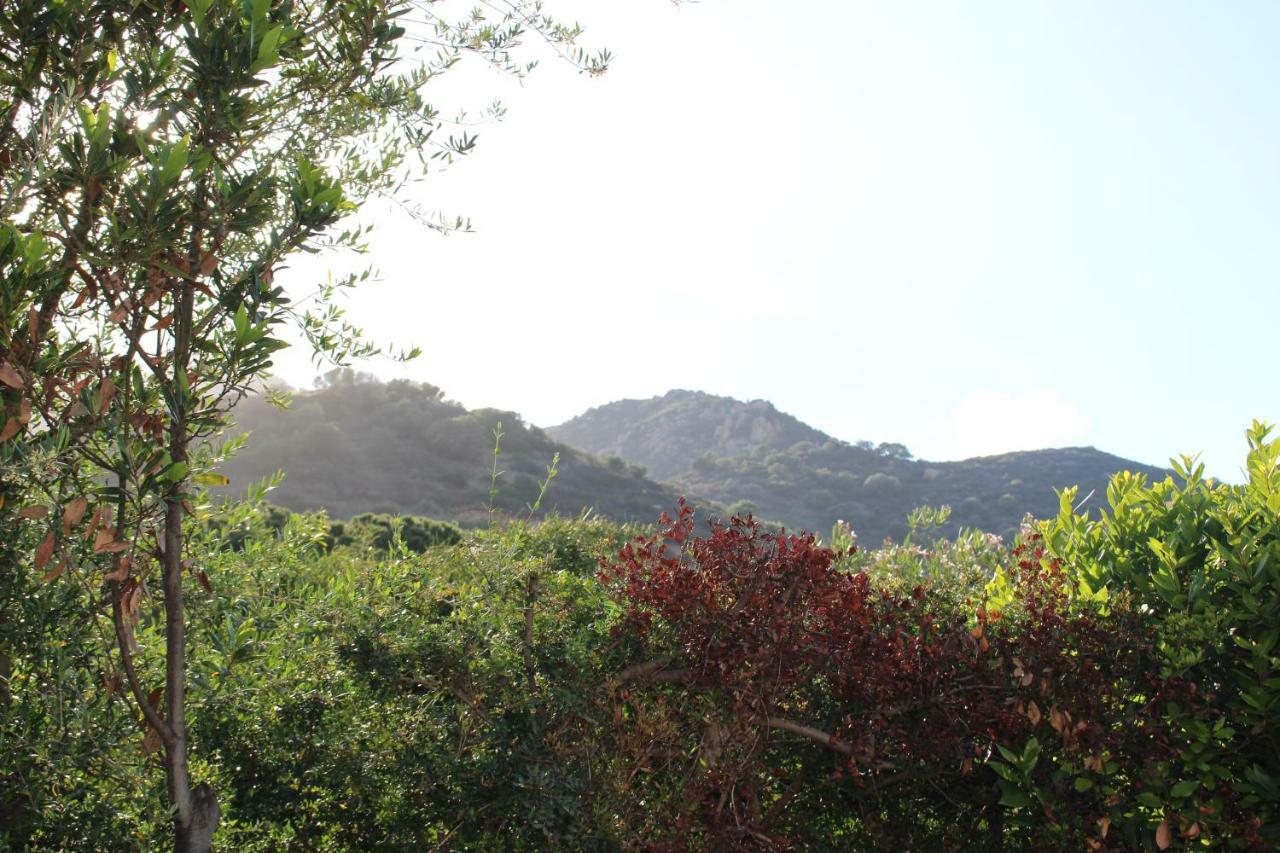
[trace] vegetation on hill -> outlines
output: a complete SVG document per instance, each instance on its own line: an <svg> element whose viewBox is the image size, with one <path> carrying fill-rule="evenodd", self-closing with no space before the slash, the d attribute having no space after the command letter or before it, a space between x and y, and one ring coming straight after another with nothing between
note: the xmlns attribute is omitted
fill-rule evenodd
<svg viewBox="0 0 1280 853"><path fill-rule="evenodd" d="M294 510L326 510L337 519L365 513L413 514L446 519L473 526L488 521L490 504L502 515L524 515L537 500L553 463L558 471L547 487L538 512L577 515L587 508L619 521L651 520L679 497L671 489L649 480L634 466L618 460L605 461L552 440L541 429L524 424L518 414L491 409L470 411L444 398L442 391L434 386L403 381L382 383L348 370L332 371L319 390L295 394L288 409L280 409L262 397L247 399L236 411L237 427L252 434L245 447L223 467L235 485L248 484L283 470L287 474L271 499ZM493 497L496 429L502 425L496 493Z"/></svg>
<svg viewBox="0 0 1280 853"><path fill-rule="evenodd" d="M1077 485L1096 507L1110 475L1128 469L1160 480L1166 471L1087 448L1067 448L1015 453L944 463L916 460L901 443L840 442L759 400L748 403L697 392L675 391L651 400L625 400L597 407L547 432L565 442L598 453L613 453L650 471L682 493L701 495L739 512L752 511L800 530L828 530L838 519L850 522L863 541L878 542L889 536L899 540L907 533L906 518L914 507L949 505L953 511L941 531L953 536L964 526L1011 536L1027 514L1045 518L1059 507L1055 490Z"/></svg>
<svg viewBox="0 0 1280 853"><path fill-rule="evenodd" d="M740 510L746 507L795 529L824 530L839 520L847 520L865 543L878 542L888 537L900 540L907 534L906 518L914 507L947 505L953 510L941 530L953 536L963 527L980 529L1010 537L1026 515L1045 517L1058 510L1057 490L1077 485L1090 507L1099 507L1110 475L1127 470L1162 479L1166 472L1085 447L1022 452L938 464L885 455L864 448L830 441L819 446L803 442L786 450L729 457L703 457L671 483L679 491L704 495Z"/></svg>
<svg viewBox="0 0 1280 853"><path fill-rule="evenodd" d="M491 503L502 515L520 515L537 500L553 460L559 459L539 511L575 515L588 508L619 521L650 520L681 495L694 496L708 512L751 513L796 530L827 531L838 521L848 521L865 543L905 537L910 511L919 506L950 506L951 514L940 522L939 533L951 536L968 527L1011 537L1027 514L1045 518L1058 510L1057 489L1075 486L1098 507L1109 476L1124 469L1161 479L1166 472L1088 448L1063 448L942 463L916 461L902 445L838 442L759 401L748 404L695 392L676 391L654 401L628 401L594 410L569 424L607 428L635 446L651 441L655 453L667 437L691 430L675 458L691 460L689 466L663 484L646 477L643 466L615 455L601 458L554 440L575 433L565 427L547 431L525 424L517 413L489 409L468 411L434 386L403 381L384 383L346 369L330 372L318 390L295 394L291 406L283 411L263 396L246 400L237 410L238 425L252 438L223 468L238 487L285 470L286 477L272 499L299 511L324 509L337 519L365 513L418 514L474 526L488 521L497 425L502 424L497 497ZM720 456L702 449L723 438L742 453ZM638 419L628 431L620 425L634 416ZM747 446L764 435L765 445Z"/></svg>

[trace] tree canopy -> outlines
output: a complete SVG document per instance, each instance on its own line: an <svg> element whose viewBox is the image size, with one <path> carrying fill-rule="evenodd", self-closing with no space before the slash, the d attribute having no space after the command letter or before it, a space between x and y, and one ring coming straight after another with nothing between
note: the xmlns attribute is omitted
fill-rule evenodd
<svg viewBox="0 0 1280 853"><path fill-rule="evenodd" d="M592 74L603 71L608 54L589 55L573 45L580 31L547 17L540 4L505 0L473 10L423 0L79 0L19 0L0 11L0 466L0 533L8 543L16 526L44 525L33 569L83 588L86 606L108 608L125 682L145 721L148 748L162 750L174 807L178 850L205 850L219 817L215 792L191 781L185 718L185 584L209 580L184 554L184 529L208 485L219 485L217 436L229 411L266 372L294 326L319 353L339 363L378 351L345 320L338 296L368 274L327 282L299 301L274 279L296 252L361 248L362 227L343 227L344 219L371 198L398 194L410 179L471 150L476 137L451 128L425 96L432 81L473 55L509 74L525 75L537 61L522 43L531 36ZM134 627L153 592L164 604L167 667L162 687L152 685L135 664Z"/></svg>

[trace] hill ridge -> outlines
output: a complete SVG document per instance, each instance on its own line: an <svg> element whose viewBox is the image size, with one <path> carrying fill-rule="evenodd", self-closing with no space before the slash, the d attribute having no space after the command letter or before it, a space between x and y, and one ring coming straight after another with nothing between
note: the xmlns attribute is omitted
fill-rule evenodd
<svg viewBox="0 0 1280 853"><path fill-rule="evenodd" d="M851 520L873 539L905 536L909 512L920 505L951 505L954 513L941 532L954 535L961 527L976 527L1012 536L1025 513L1043 517L1057 512L1057 489L1078 485L1081 494L1104 493L1111 474L1129 469L1160 479L1168 472L1088 446L1015 451L950 461L916 460L902 443L844 442L810 426L765 401L746 402L705 392L675 391L643 400L627 400L597 406L547 431L549 435L591 452L609 454L645 468L677 490L697 493L736 510L749 510L794 527L826 532L837 519ZM736 441L723 442L724 434L734 435Z"/></svg>
<svg viewBox="0 0 1280 853"><path fill-rule="evenodd" d="M499 489L495 505L500 515L522 515L535 500L554 454L560 453L559 469L540 511L576 515L586 507L615 520L651 523L683 494L708 515L745 510L794 528L824 534L838 518L850 521L866 543L905 536L909 512L920 505L950 505L955 512L940 532L953 535L962 525L1010 536L1027 512L1042 518L1057 512L1056 488L1078 484L1081 495L1104 495L1109 476L1124 468L1162 478L1166 472L1088 446L1020 451L948 462L917 460L899 443L842 442L780 411L768 401L743 401L679 389L658 397L596 407L564 425L543 429L527 423L518 413L494 407L471 410L445 398L438 386L401 380L383 383L349 373L334 374L323 389L296 393L291 411L281 412L261 398L250 398L236 409L240 428L254 432L246 447L224 467L238 487L285 469L287 478L271 499L294 510L326 509L337 519L367 512L423 515L477 525L487 522L496 423L503 423ZM574 423L589 440L592 430L617 441L602 459L590 442L569 434Z"/></svg>

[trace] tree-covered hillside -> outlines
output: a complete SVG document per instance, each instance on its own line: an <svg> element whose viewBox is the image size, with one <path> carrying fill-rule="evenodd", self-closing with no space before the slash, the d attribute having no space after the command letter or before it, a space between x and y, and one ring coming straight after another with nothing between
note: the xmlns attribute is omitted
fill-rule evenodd
<svg viewBox="0 0 1280 853"><path fill-rule="evenodd" d="M649 521L687 495L714 515L720 506L778 521L790 528L826 532L838 520L849 521L865 543L906 535L908 514L916 507L949 505L954 510L940 531L951 536L964 526L1009 536L1027 514L1045 518L1058 510L1057 488L1076 486L1097 505L1110 475L1128 469L1160 480L1166 472L1089 448L1064 448L940 463L914 460L901 444L845 443L832 438L761 401L747 402L678 390L650 401L624 401L595 409L552 431L525 424L517 413L495 409L467 410L434 386L401 381L385 383L348 371L335 371L318 390L296 394L287 411L273 406L264 398L250 398L236 410L240 428L252 433L246 447L225 466L237 489L283 469L287 477L272 499L294 510L326 509L336 519L369 512L447 518L470 526L488 520L496 426L503 426L495 508L506 514L521 514L536 500L553 458L559 452L558 470L539 509L574 515L589 507L612 519ZM660 484L644 474L649 472L677 469ZM588 448L569 447L572 435L587 436ZM593 438L613 434L615 442L604 448ZM661 464L662 448L670 448L670 462ZM610 452L633 448L637 458ZM611 454L601 459L589 452L595 448Z"/></svg>
<svg viewBox="0 0 1280 853"><path fill-rule="evenodd" d="M224 467L236 488L284 470L287 477L271 499L294 510L326 509L335 518L347 518L363 512L424 515L475 524L487 521L494 461L495 427L503 425L495 507L506 514L521 514L536 500L554 457L559 453L558 470L541 504L541 511L575 515L588 507L615 520L652 520L680 497L622 460L604 461L551 440L542 429L524 424L518 414L493 409L471 410L445 399L439 387L403 381L381 383L349 371L337 371L318 390L294 394L291 406L282 410L261 397L249 398L235 411L238 427L252 434L246 446Z"/></svg>
<svg viewBox="0 0 1280 853"><path fill-rule="evenodd" d="M922 506L950 506L953 513L941 529L951 536L962 526L1010 536L1027 514L1042 518L1053 514L1059 505L1056 489L1078 485L1080 498L1095 494L1085 507L1100 505L1109 476L1128 469L1162 480L1166 472L1090 448L1069 448L1013 453L954 462L934 463L878 455L873 451L831 441L819 446L803 442L784 451L698 459L691 470L671 480L676 489L707 495L738 510L748 509L796 528L826 531L839 519L848 520L864 542L878 542L889 536L899 540L907 533L907 518L912 509Z"/></svg>
<svg viewBox="0 0 1280 853"><path fill-rule="evenodd" d="M1090 506L1097 506L1109 476L1126 469L1162 480L1166 471L1089 448L1065 448L1013 453L954 462L916 461L901 443L841 442L761 401L745 402L698 392L674 391L650 400L625 400L597 407L548 432L566 442L596 453L614 453L670 483L677 492L701 495L737 510L749 510L792 527L826 532L838 519L849 521L865 542L905 536L909 512L916 507L948 505L954 510L942 530L951 535L963 526L1009 535L1027 514L1045 518L1058 510L1057 489L1078 485L1081 497L1097 494Z"/></svg>

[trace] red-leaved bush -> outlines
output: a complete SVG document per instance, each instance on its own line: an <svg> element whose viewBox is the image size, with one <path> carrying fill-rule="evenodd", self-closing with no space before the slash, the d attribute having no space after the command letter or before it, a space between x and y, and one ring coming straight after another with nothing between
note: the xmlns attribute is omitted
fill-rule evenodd
<svg viewBox="0 0 1280 853"><path fill-rule="evenodd" d="M981 589L966 597L935 594L928 585L896 590L840 565L840 556L806 536L766 531L750 517L712 526L708 536L696 536L692 509L682 502L674 519L664 515L660 532L627 545L600 573L626 614L616 632L638 661L612 679L617 820L640 848L661 849L883 848L888 849L1131 849L1169 840L1171 823L1141 795L1145 778L1176 755L1176 738L1150 708L1172 700L1196 708L1194 691L1159 674L1149 627L1119 599L1102 606L1074 601L1060 566L1046 559L1034 539L1011 552L1007 575L1014 597L1001 614L983 609ZM1202 815L1191 835L1203 837L1240 816Z"/></svg>

